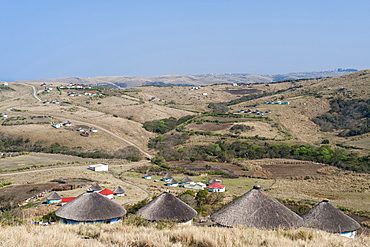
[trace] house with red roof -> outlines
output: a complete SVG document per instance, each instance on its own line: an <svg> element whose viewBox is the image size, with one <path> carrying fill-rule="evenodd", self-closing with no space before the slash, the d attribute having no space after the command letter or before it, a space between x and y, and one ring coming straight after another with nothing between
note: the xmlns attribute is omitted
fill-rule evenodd
<svg viewBox="0 0 370 247"><path fill-rule="evenodd" d="M63 197L61 201L62 206L74 199L77 197Z"/></svg>
<svg viewBox="0 0 370 247"><path fill-rule="evenodd" d="M225 192L225 186L220 184L216 182L214 183L213 183L207 186L208 191L211 192Z"/></svg>
<svg viewBox="0 0 370 247"><path fill-rule="evenodd" d="M110 199L113 199L114 195L114 192L106 188L104 189L99 192L98 193L107 197Z"/></svg>

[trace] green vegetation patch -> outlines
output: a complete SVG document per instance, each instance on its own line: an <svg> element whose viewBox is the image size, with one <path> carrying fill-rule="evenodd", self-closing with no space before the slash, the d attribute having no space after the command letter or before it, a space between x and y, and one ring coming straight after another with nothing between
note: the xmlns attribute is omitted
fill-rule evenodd
<svg viewBox="0 0 370 247"><path fill-rule="evenodd" d="M344 130L337 135L343 137L354 136L359 135L370 132L370 99L366 100L358 99L349 100L335 99L330 102L331 110L323 115L312 120L319 125L323 131L331 131L335 129Z"/></svg>
<svg viewBox="0 0 370 247"><path fill-rule="evenodd" d="M148 121L143 124L143 128L147 129L146 130L151 132L163 134L168 132L176 128L177 126L186 122L190 119L194 118L194 116L192 115L189 115L182 117L179 119L172 117L164 119L151 121Z"/></svg>

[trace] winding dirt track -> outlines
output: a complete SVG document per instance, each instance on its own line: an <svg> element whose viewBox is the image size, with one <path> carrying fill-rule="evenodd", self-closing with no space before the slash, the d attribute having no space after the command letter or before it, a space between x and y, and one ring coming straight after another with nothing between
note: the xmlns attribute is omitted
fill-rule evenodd
<svg viewBox="0 0 370 247"><path fill-rule="evenodd" d="M73 121L78 123L92 126L96 129L100 130L114 137L115 138L120 140L128 144L137 148L143 154L150 159L153 157L153 156L143 150L138 146L132 142L125 139L119 136L100 126L87 122L85 122L69 118L68 117L69 120L73 120ZM28 84L24 84L33 88L33 97L39 102L42 100L37 96L36 92L36 88L33 86ZM51 117L65 121L68 120L66 119L68 118L64 118L53 116ZM12 112L12 109L20 106L15 106L8 108L7 111ZM35 114L31 114L22 112L21 114L28 115L33 115ZM21 112L16 112L19 113Z"/></svg>
<svg viewBox="0 0 370 247"><path fill-rule="evenodd" d="M153 156L143 150L135 144L117 135L102 127L86 122L71 119L75 122L92 126L95 128L100 130L130 145L135 147L139 150L147 157L148 157L150 160ZM86 167L84 166L71 166L67 167L59 167L43 169L29 171L17 172L0 174L0 176L18 175L21 174L39 172L54 170L63 169L70 169L78 167ZM140 186L137 185L130 182L125 181L121 180L123 182L127 184L129 184L136 187L140 189L145 193L146 193L146 198L144 199L147 199L151 197L150 192ZM122 165L111 165L112 167L127 166L140 165L148 163L150 163L150 161L145 161L141 162ZM36 89L33 85L25 84L32 87L33 89L33 96L39 103L41 100L37 95ZM11 112L13 108L18 106L15 106L8 108L7 111ZM57 117L53 116L54 118L64 120L68 120L65 118ZM22 112L22 114L27 115L34 115L32 114ZM112 175L114 176L113 172Z"/></svg>

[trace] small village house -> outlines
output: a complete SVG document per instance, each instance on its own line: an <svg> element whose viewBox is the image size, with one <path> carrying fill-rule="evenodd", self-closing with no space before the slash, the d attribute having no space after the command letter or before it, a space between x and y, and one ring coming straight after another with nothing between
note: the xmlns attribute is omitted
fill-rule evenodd
<svg viewBox="0 0 370 247"><path fill-rule="evenodd" d="M95 171L108 171L108 165L104 164L97 164L93 165L91 165L87 168L90 170Z"/></svg>
<svg viewBox="0 0 370 247"><path fill-rule="evenodd" d="M61 123L60 123L51 124L53 125L51 126L58 129L62 127L64 125Z"/></svg>
<svg viewBox="0 0 370 247"><path fill-rule="evenodd" d="M192 182L194 181L187 176L186 176L181 180L181 184L183 184Z"/></svg>
<svg viewBox="0 0 370 247"><path fill-rule="evenodd" d="M145 219L153 221L173 221L184 224L191 224L193 219L198 213L191 207L173 195L168 191L166 191L160 195L138 210L137 214L141 215Z"/></svg>
<svg viewBox="0 0 370 247"><path fill-rule="evenodd" d="M63 125L67 127L72 126L72 124L68 119Z"/></svg>
<svg viewBox="0 0 370 247"><path fill-rule="evenodd" d="M215 183L208 185L207 188L209 192L225 192L225 186L220 184L216 182Z"/></svg>
<svg viewBox="0 0 370 247"><path fill-rule="evenodd" d="M215 183L217 183L222 184L222 180L220 179L210 179L208 183L208 185Z"/></svg>
<svg viewBox="0 0 370 247"><path fill-rule="evenodd" d="M62 201L62 197L57 193L55 191L53 192L46 198L46 202L47 204L58 203Z"/></svg>
<svg viewBox="0 0 370 247"><path fill-rule="evenodd" d="M361 225L356 221L335 207L327 200L323 200L323 201L302 215L303 220L305 226L313 228L317 228L321 230L329 232L336 233L349 238L354 238L356 235L356 231L361 228Z"/></svg>
<svg viewBox="0 0 370 247"><path fill-rule="evenodd" d="M61 222L70 224L87 223L114 223L121 219L126 213L126 209L117 203L98 193L94 192L87 192L80 195L55 211L55 215L59 217Z"/></svg>
<svg viewBox="0 0 370 247"><path fill-rule="evenodd" d="M161 180L164 181L168 181L173 178L172 177L172 176L168 173L164 176L163 176Z"/></svg>
<svg viewBox="0 0 370 247"><path fill-rule="evenodd" d="M145 179L152 179L152 174L148 171L150 170L147 170L143 177Z"/></svg>
<svg viewBox="0 0 370 247"><path fill-rule="evenodd" d="M114 192L106 188L98 192L100 194L105 196L110 199L113 199L114 195Z"/></svg>
<svg viewBox="0 0 370 247"><path fill-rule="evenodd" d="M62 206L76 198L77 197L63 197L61 201L61 204Z"/></svg>
<svg viewBox="0 0 370 247"><path fill-rule="evenodd" d="M104 189L100 186L99 185L97 182L94 182L92 186L87 190L89 191L98 192Z"/></svg>
<svg viewBox="0 0 370 247"><path fill-rule="evenodd" d="M171 180L166 181L166 184L164 185L172 187L177 187L179 185L178 181L173 178L169 179Z"/></svg>
<svg viewBox="0 0 370 247"><path fill-rule="evenodd" d="M211 214L211 220L217 223L221 226L231 227L239 225L251 228L268 229L270 230L275 229L286 229L297 228L303 225L303 219L299 216L262 190L260 186L256 185L251 190Z"/></svg>
<svg viewBox="0 0 370 247"><path fill-rule="evenodd" d="M113 191L115 196L124 196L125 194L125 192L123 188L119 186L117 186Z"/></svg>
<svg viewBox="0 0 370 247"><path fill-rule="evenodd" d="M198 183L190 182L191 183L187 183L183 184L184 188L187 188L199 190L203 190L206 186L206 184L199 182Z"/></svg>

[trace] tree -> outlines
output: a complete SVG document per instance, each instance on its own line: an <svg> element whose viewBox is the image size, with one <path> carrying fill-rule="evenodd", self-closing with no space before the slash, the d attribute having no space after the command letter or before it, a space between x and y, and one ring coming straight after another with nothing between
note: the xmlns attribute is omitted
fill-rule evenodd
<svg viewBox="0 0 370 247"><path fill-rule="evenodd" d="M201 190L196 194L195 199L196 200L198 205L200 206L205 204L207 201L207 196L209 193L207 189L203 189L205 190Z"/></svg>

